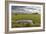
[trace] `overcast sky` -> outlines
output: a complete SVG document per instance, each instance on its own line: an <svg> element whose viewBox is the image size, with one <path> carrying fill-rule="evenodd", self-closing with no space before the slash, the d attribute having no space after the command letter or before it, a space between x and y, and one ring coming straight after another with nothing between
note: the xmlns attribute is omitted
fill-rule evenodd
<svg viewBox="0 0 46 34"><path fill-rule="evenodd" d="M41 7L37 6L12 6L12 12L22 12L29 13L36 12L40 13L41 11Z"/></svg>

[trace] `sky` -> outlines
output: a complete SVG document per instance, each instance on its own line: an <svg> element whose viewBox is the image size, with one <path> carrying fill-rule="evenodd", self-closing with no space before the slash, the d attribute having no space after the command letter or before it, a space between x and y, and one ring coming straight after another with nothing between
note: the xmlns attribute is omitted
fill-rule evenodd
<svg viewBox="0 0 46 34"><path fill-rule="evenodd" d="M34 12L40 13L41 11L41 7L37 6L12 6L12 12L17 13L36 13Z"/></svg>

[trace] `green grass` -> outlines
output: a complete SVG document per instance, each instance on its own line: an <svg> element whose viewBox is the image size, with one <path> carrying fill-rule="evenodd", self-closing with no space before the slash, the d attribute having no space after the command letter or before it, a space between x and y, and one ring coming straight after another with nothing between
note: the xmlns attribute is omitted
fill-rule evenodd
<svg viewBox="0 0 46 34"><path fill-rule="evenodd" d="M13 28L18 27L39 27L40 25L40 21L41 17L40 19L40 14L18 14L16 15L12 15L12 26ZM22 19L27 20L32 20L34 24L35 25L29 24L18 24L17 25L16 20L24 20Z"/></svg>

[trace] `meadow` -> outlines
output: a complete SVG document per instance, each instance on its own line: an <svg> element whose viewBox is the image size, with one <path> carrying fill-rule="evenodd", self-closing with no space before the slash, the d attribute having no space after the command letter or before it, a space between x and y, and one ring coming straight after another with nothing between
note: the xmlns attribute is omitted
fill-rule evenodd
<svg viewBox="0 0 46 34"><path fill-rule="evenodd" d="M40 19L40 14L13 14L12 17L12 28L21 27L39 27L40 25L40 21L41 17ZM18 24L17 25L16 20L32 20L33 21L33 25L31 24Z"/></svg>

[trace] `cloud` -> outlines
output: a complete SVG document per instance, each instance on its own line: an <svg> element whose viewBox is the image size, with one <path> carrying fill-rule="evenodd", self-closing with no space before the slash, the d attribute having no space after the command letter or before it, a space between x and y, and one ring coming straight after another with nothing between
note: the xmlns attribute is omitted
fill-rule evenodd
<svg viewBox="0 0 46 34"><path fill-rule="evenodd" d="M37 6L12 6L13 13L14 12L22 12L20 13L24 12L27 13L38 12L40 13L41 9L41 7Z"/></svg>

